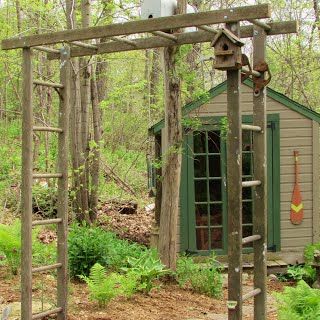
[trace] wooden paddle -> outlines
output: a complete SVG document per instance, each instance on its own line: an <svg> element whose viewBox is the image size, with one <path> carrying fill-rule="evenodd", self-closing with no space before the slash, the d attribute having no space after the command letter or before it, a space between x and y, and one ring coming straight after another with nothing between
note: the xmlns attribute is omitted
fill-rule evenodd
<svg viewBox="0 0 320 320"><path fill-rule="evenodd" d="M303 217L303 206L301 193L299 184L298 180L299 170L298 159L299 153L298 151L294 151L295 167L295 182L292 196L291 207L290 217L292 224L296 224L297 225L302 223Z"/></svg>

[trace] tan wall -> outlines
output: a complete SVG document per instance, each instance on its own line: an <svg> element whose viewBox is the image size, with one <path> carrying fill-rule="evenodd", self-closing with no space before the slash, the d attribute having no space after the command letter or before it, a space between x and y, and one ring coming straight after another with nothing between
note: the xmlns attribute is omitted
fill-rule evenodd
<svg viewBox="0 0 320 320"><path fill-rule="evenodd" d="M280 115L280 179L281 186L280 191L281 205L281 248L283 252L290 251L297 251L301 254L305 245L312 242L313 238L313 207L314 203L313 198L313 170L314 166L313 151L313 134L312 121L272 99L268 97L267 102L267 112L271 114L276 113ZM294 165L293 150L298 150L300 153L300 184L302 193L304 208L304 219L301 225L293 225L290 221L290 210L291 198L294 180ZM192 113L200 117L205 116L224 116L226 112L227 97L225 92L224 92ZM243 114L252 114L252 89L244 85L242 86L242 106ZM317 123L318 131L319 127Z"/></svg>

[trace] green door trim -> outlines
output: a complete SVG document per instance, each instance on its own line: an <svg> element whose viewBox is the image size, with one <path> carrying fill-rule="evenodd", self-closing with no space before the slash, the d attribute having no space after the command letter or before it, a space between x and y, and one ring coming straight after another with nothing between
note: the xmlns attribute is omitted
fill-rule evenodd
<svg viewBox="0 0 320 320"><path fill-rule="evenodd" d="M196 242L194 229L195 223L195 218L188 213L194 211L194 189L189 181L193 174L193 162L189 155L188 148L193 149L193 132L189 130L184 136L184 146L182 166L181 186L180 190L181 194L180 198L181 202L180 209L180 252L187 252L200 255L206 255L210 251L197 251L196 246ZM272 208L273 214L273 242L274 244L273 251L280 251L280 164L280 139L279 114L268 114L267 121L272 127L272 143L273 149L272 158L273 164L272 168L273 200L273 204ZM225 116L214 116L210 117L199 117L202 125L199 129L208 130L216 129L221 124L221 120ZM227 237L224 231L223 242L224 249L213 250L218 254L226 254L227 242ZM244 115L241 120L245 123L249 123L253 120L251 115ZM223 209L226 210L227 200L227 195L222 192L223 196ZM222 169L222 179L224 179L226 174L225 169ZM227 219L223 219L223 229L227 224ZM221 144L221 148L225 148L225 144ZM225 150L221 150L221 154L225 154Z"/></svg>

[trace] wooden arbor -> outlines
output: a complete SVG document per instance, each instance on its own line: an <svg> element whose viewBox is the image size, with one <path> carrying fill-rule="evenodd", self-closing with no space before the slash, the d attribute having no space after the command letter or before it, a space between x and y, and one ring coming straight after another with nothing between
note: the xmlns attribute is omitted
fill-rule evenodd
<svg viewBox="0 0 320 320"><path fill-rule="evenodd" d="M254 66L265 61L266 36L296 32L296 22L282 22L266 24L255 19L269 18L271 14L269 5L258 5L230 9L181 15L73 30L8 39L2 41L2 50L23 49L23 114L22 175L22 264L22 320L40 319L52 314L57 314L57 319L67 319L67 262L66 258L67 246L67 166L68 117L70 98L70 57L75 57L108 53L204 42L211 42L218 31L207 25L226 23L226 28L239 38L253 37L254 59ZM254 94L254 126L241 125L241 80L241 72L249 72L245 69L227 70L228 82L228 119L229 123L228 144L228 178L229 267L229 299L228 303L229 319L242 319L242 302L246 299L255 297L255 320L266 320L266 142L266 100L265 89ZM40 176L32 173L32 134L34 130L59 132L59 144L58 173L43 173L41 177L59 179L59 193L58 197L59 209L58 219L32 222L32 179ZM34 127L32 115L32 84L53 86L60 90L60 128L42 127ZM54 265L32 269L31 231L33 225L53 223L58 224L58 262ZM32 272L44 272L54 268L58 269L58 287L57 308L38 314L32 315ZM61 59L61 84L56 84L32 80L32 50L40 50L48 53L48 59ZM255 181L242 182L241 147L241 130L252 130L254 134L254 147L255 151L254 166ZM255 186L254 236L242 239L242 216L241 201L242 187ZM252 292L242 296L242 243L254 242L255 275L254 288ZM162 31L197 26L201 31L187 33L171 34ZM137 39L129 39L118 36L151 32L154 36ZM87 39L106 38L106 42L96 45L80 42ZM265 73L255 71L251 75L262 80ZM63 44L65 45L60 51L47 45ZM240 26L240 21L251 21L250 25Z"/></svg>

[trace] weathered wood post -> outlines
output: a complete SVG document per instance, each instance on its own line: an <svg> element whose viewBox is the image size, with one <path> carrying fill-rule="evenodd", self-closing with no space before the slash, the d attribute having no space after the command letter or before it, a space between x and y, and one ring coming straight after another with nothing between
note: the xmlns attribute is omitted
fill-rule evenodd
<svg viewBox="0 0 320 320"><path fill-rule="evenodd" d="M267 268L266 260L267 258L267 174L266 125L266 86L258 92L253 92L253 125L261 127L261 132L253 132L254 176L254 180L260 180L261 184L255 188L253 198L254 207L253 216L253 234L261 236L260 240L254 241L253 245L254 253L254 288L260 288L261 293L254 297L254 320L261 320L267 319L266 314L266 308L267 290L266 286ZM260 64L265 63L266 53L266 33L264 29L260 27L254 26L253 39L253 69L256 69ZM263 72L260 78L264 79L265 76Z"/></svg>
<svg viewBox="0 0 320 320"><path fill-rule="evenodd" d="M22 164L21 209L21 244L21 264L23 267L21 271L21 320L28 320L32 319L32 195L33 173L33 156L32 147L33 125L33 110L32 91L33 87L32 62L32 52L30 48L23 48L23 63L22 67L23 83L23 100L22 133Z"/></svg>
<svg viewBox="0 0 320 320"><path fill-rule="evenodd" d="M162 262L169 268L175 270L176 266L178 218L179 212L180 190L180 181L182 157L181 151L182 137L181 112L181 80L176 69L176 54L178 47L174 45L163 49L162 60L164 73L165 93L165 107L164 152L163 156L164 162L164 166L162 170L162 196L158 248ZM177 14L186 13L186 0L179 0Z"/></svg>

